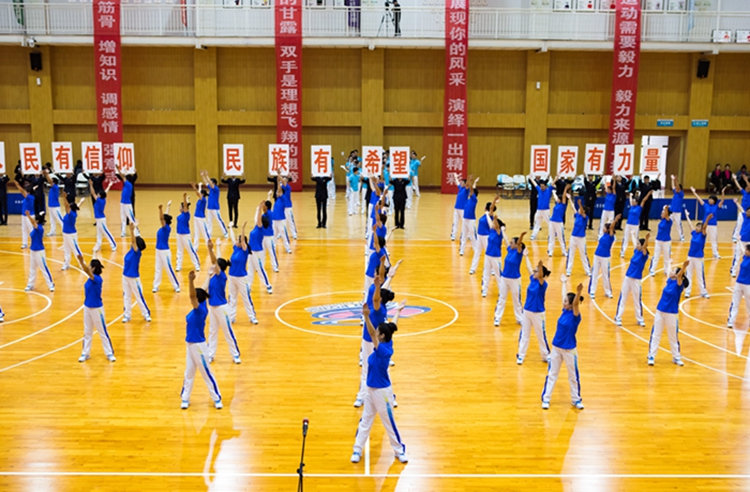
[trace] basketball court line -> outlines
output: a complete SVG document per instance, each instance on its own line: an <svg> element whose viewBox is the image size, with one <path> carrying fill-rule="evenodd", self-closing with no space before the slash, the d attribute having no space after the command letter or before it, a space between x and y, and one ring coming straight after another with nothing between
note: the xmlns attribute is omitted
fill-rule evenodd
<svg viewBox="0 0 750 492"><path fill-rule="evenodd" d="M38 292L32 291L26 291L22 289L4 288L0 288L0 290L7 291L20 292L24 294L31 294L39 296L43 298L47 301L47 305L43 309L39 311L26 316L22 318L14 319L13 320L4 322L3 326L5 326L22 321L32 318L46 311L51 307L52 303L51 298L45 295Z"/></svg>
<svg viewBox="0 0 750 492"><path fill-rule="evenodd" d="M684 299L680 304L680 310L682 314L688 318L697 322L708 326L726 331L733 331L725 326L713 324L695 317L691 315L684 310L684 304L700 297L698 296L687 299ZM717 293L719 294L712 294L711 293L712 297L721 296L729 296L734 294ZM729 286L725 288L732 290Z"/></svg>

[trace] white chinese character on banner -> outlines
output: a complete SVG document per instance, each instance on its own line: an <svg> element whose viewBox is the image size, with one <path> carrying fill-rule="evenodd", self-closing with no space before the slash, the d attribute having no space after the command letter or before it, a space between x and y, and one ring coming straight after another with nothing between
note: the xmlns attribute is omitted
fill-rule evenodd
<svg viewBox="0 0 750 492"><path fill-rule="evenodd" d="M296 46L281 46L281 50L280 57L283 58L296 58L297 56Z"/></svg>
<svg viewBox="0 0 750 492"><path fill-rule="evenodd" d="M100 79L103 81L117 80L116 69L112 68L102 68L100 72Z"/></svg>
<svg viewBox="0 0 750 492"><path fill-rule="evenodd" d="M464 72L453 72L455 73L450 73L449 85L454 86L466 85L465 74Z"/></svg>
<svg viewBox="0 0 750 492"><path fill-rule="evenodd" d="M109 54L114 54L116 50L116 41L106 40L104 41L100 41L99 44L99 51L102 52Z"/></svg>
<svg viewBox="0 0 750 492"><path fill-rule="evenodd" d="M636 52L632 50L622 50L618 52L618 62L622 64L631 64L635 63L636 56Z"/></svg>
<svg viewBox="0 0 750 492"><path fill-rule="evenodd" d="M448 112L465 112L465 99L450 99L449 97L448 104Z"/></svg>
<svg viewBox="0 0 750 492"><path fill-rule="evenodd" d="M631 90L617 90L615 93L615 98L616 102L621 103L632 103L632 95L633 95Z"/></svg>
<svg viewBox="0 0 750 492"><path fill-rule="evenodd" d="M459 143L450 143L449 145L448 143L448 148L447 152L448 156L460 156L462 157L464 152L463 148L463 144Z"/></svg>
<svg viewBox="0 0 750 492"><path fill-rule="evenodd" d="M103 105L117 105L118 101L118 94L116 93L102 93L100 98Z"/></svg>
<svg viewBox="0 0 750 492"><path fill-rule="evenodd" d="M455 126L460 127L464 126L465 122L465 119L463 114L459 113L450 113L448 116L448 125L451 126Z"/></svg>
<svg viewBox="0 0 750 492"><path fill-rule="evenodd" d="M115 13L114 2L104 1L106 2L100 2L98 5L98 13L103 14L113 14Z"/></svg>
<svg viewBox="0 0 750 492"><path fill-rule="evenodd" d="M280 24L280 34L297 34L297 23L293 21L281 21Z"/></svg>
<svg viewBox="0 0 750 492"><path fill-rule="evenodd" d="M618 78L631 78L633 77L634 71L633 66L628 65L624 65L619 68Z"/></svg>

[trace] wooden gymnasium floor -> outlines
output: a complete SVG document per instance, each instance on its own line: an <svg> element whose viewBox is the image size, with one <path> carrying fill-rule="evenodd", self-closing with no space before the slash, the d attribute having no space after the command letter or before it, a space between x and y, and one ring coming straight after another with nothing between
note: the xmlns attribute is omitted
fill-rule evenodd
<svg viewBox="0 0 750 492"><path fill-rule="evenodd" d="M706 275L712 298L684 301L680 318L683 369L671 364L668 352L660 351L655 368L646 366L647 340L664 277L646 278L643 288L648 328L637 327L630 304L622 329L612 323L617 299L585 300L578 342L584 411L572 409L564 369L548 412L539 408L546 367L539 359L534 338L524 366L515 365L518 331L509 306L500 328L493 328L494 286L485 300L480 295L480 276L468 276L471 254L462 257L448 238L454 197L425 192L407 214L406 231L396 233L389 247L392 257L406 259L393 285L398 297L427 312L401 320L391 375L399 403L395 418L411 460L406 466L394 461L380 422L375 423L368 452L360 465L348 462L360 412L352 406L358 383L359 325L314 324L310 307L359 301L363 275L363 219L347 216L342 192L331 207L328 230L315 229L313 193L294 194L300 239L294 242L292 255L280 254L281 273L271 273L273 296L257 287L252 291L260 325L249 325L241 309L235 328L244 363L234 366L222 337L213 368L226 404L221 412L212 407L203 381L197 376L190 410L180 411L180 392L185 362L184 317L189 309L187 289L175 295L164 280L160 294L150 294L158 200L180 200L181 190L138 190L137 213L149 245L140 272L155 321L121 324L121 265L126 242L120 239L116 254L105 248L105 310L118 360L109 364L95 339L90 362L79 364L84 276L76 269L61 273L61 237L47 240L48 257L58 290L51 295L38 278L36 293L24 293L28 257L20 248L19 216L0 230L0 298L7 317L0 334L0 490L294 490L301 443L301 419L311 419L306 454L307 490L418 491L445 490L733 490L750 488L750 373L746 340L749 319L743 309L736 330L724 328L731 290L729 224L721 224L721 261L706 261ZM543 240L530 246L533 260L542 259L551 269L547 322L550 341L561 309L559 276L565 265L559 251L548 260ZM502 200L499 208L512 236L527 228L527 203L522 200ZM89 256L94 243L89 201L78 220L82 248ZM243 191L241 214L247 220L264 191ZM119 237L118 193L112 193L108 210L110 228ZM616 296L619 292L625 264L615 255L612 273ZM676 243L673 257L683 260L688 248ZM578 262L572 280L588 282ZM186 283L187 269L178 275Z"/></svg>

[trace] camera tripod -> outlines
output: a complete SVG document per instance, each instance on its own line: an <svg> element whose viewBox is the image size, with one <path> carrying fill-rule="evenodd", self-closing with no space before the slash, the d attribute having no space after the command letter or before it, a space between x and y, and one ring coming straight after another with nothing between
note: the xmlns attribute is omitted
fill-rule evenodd
<svg viewBox="0 0 750 492"><path fill-rule="evenodd" d="M395 25L392 10L391 12L390 2L386 2L385 9L380 22L379 28L377 32L376 37L380 37L381 31L385 24L385 36L388 37L388 28L389 24L394 27ZM395 27L394 28L395 33Z"/></svg>

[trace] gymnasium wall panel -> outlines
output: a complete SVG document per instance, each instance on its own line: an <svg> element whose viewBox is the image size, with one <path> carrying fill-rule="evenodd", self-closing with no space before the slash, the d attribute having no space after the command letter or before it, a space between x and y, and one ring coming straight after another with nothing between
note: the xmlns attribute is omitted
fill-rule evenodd
<svg viewBox="0 0 750 492"><path fill-rule="evenodd" d="M691 54L673 53L641 53L636 113L640 115L685 115L689 113L691 79L696 75L692 66Z"/></svg>
<svg viewBox="0 0 750 492"><path fill-rule="evenodd" d="M612 70L612 54L605 52L563 52L553 51L550 57L549 114L608 114L610 105Z"/></svg>
<svg viewBox="0 0 750 492"><path fill-rule="evenodd" d="M134 143L139 184L182 184L197 180L196 165L195 134L194 127L187 126L124 125L123 136L124 141Z"/></svg>
<svg viewBox="0 0 750 492"><path fill-rule="evenodd" d="M550 129L548 132L548 139L547 143L552 146L552 175L556 174L557 168L558 146L578 146L579 150L577 169L578 174L583 172L586 144L597 143L606 144L608 140L608 130L579 130L557 129Z"/></svg>
<svg viewBox="0 0 750 492"><path fill-rule="evenodd" d="M194 93L194 48L178 48L122 47L122 94L123 110L193 110L195 106Z"/></svg>
<svg viewBox="0 0 750 492"><path fill-rule="evenodd" d="M442 113L444 101L445 59L445 50L386 50L384 58L385 71L384 78L384 111L389 112Z"/></svg>
<svg viewBox="0 0 750 492"><path fill-rule="evenodd" d="M217 79L218 109L229 111L276 111L276 95L275 86L276 82L275 53L274 48L217 48Z"/></svg>
<svg viewBox="0 0 750 492"><path fill-rule="evenodd" d="M521 113L525 111L527 55L525 51L511 51L489 50L485 51L471 50L468 57L467 87L468 113Z"/></svg>
<svg viewBox="0 0 750 492"><path fill-rule="evenodd" d="M470 128L468 137L469 153L468 173L481 177L480 186L494 186L498 174L523 174L523 151L524 133L523 129L508 129Z"/></svg>
<svg viewBox="0 0 750 492"><path fill-rule="evenodd" d="M92 47L80 46L52 46L50 59L52 85L53 107L58 110L96 110L97 104L96 98L94 58L94 53Z"/></svg>
<svg viewBox="0 0 750 492"><path fill-rule="evenodd" d="M29 109L30 105L29 99L28 80L29 66L30 68L29 53L31 50L25 48L14 46L0 46L0 109Z"/></svg>
<svg viewBox="0 0 750 492"><path fill-rule="evenodd" d="M245 178L248 184L265 184L268 170L268 145L276 142L276 128L272 126L220 126L218 131L219 139L218 149L220 154L217 158L217 162L221 163L221 152L224 144L244 144Z"/></svg>
<svg viewBox="0 0 750 492"><path fill-rule="evenodd" d="M304 127L302 137L302 147L303 155L300 164L302 170L303 184L308 186L316 184L311 179L311 145L331 145L334 159L334 179L337 185L343 185L345 181L345 171L339 167L344 164L351 150L358 149L361 153L361 130L357 127Z"/></svg>
<svg viewBox="0 0 750 492"><path fill-rule="evenodd" d="M750 78L750 54L722 54L715 58L715 63L711 64L710 70L715 70L712 114L716 116L750 116L750 91L748 82Z"/></svg>
<svg viewBox="0 0 750 492"><path fill-rule="evenodd" d="M708 160L704 174L707 174L713 170L716 164L721 164L722 168L726 164L730 164L733 172L737 172L743 164L750 166L750 131L741 132L711 132L710 136L709 145Z"/></svg>
<svg viewBox="0 0 750 492"><path fill-rule="evenodd" d="M303 54L303 69L302 74L303 86L302 103L304 111L325 111L356 112L361 110L361 79L362 73L361 50L355 49L304 49Z"/></svg>
<svg viewBox="0 0 750 492"><path fill-rule="evenodd" d="M408 146L413 150L417 151L419 158L426 156L419 172L419 186L439 186L441 182L442 136L442 128L419 128L411 127L405 128L389 127L384 129L384 147L401 146ZM471 156L471 149L469 155Z"/></svg>
<svg viewBox="0 0 750 492"><path fill-rule="evenodd" d="M82 159L81 150L81 142L88 141L98 141L97 125L65 125L55 125L54 130L55 141L72 142L72 147L74 160ZM51 154L51 148L45 151L46 145L42 144L42 153L46 160L47 156ZM141 153L136 146L136 164L140 166L139 159Z"/></svg>
<svg viewBox="0 0 750 492"><path fill-rule="evenodd" d="M19 143L31 142L31 126L22 124L0 124L0 141L4 142L5 146L6 172L12 179L14 170L20 157ZM51 149L46 155L43 150L43 156L50 154Z"/></svg>

